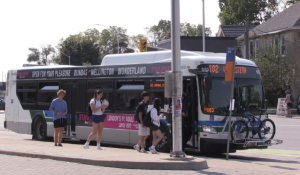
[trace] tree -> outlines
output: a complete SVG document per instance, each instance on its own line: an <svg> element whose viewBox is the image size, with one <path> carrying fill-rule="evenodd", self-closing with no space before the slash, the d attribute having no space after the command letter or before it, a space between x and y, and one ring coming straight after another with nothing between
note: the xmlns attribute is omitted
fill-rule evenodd
<svg viewBox="0 0 300 175"><path fill-rule="evenodd" d="M57 64L69 64L69 59L66 55L70 56L71 60L70 58L71 65L78 65L89 64L96 65L101 64L99 48L100 50L99 44L100 34L98 30L96 29L89 29L85 31L75 35L71 35L67 38L65 40L61 38L60 42L57 47L59 52L59 53L53 61Z"/></svg>
<svg viewBox="0 0 300 175"><path fill-rule="evenodd" d="M188 23L184 23L182 24L181 25L181 33L182 35L195 36L201 36L203 35L202 30L203 32L203 26L200 24L196 25ZM208 27L209 28L205 28L205 36L210 36L211 34L212 33L210 28Z"/></svg>
<svg viewBox="0 0 300 175"><path fill-rule="evenodd" d="M127 53L134 52L132 49L128 48L128 37L126 34L126 29L118 27L110 27L109 29L105 29L100 32L96 29L89 29L85 31L75 35L71 35L67 38L61 40L57 47L59 51L59 55L56 56L54 60L56 64L69 64L69 59L66 55L71 56L71 65L97 65L101 64L103 57L108 54L114 54L118 53L118 44L117 35L119 35L119 39L120 53Z"/></svg>
<svg viewBox="0 0 300 175"><path fill-rule="evenodd" d="M104 29L100 34L100 39L99 43L100 47L101 60L105 55L110 54L117 54L118 52L118 48L117 35L119 35L119 46L120 48L119 53L125 53L132 52L132 51L129 47L128 49L129 41L127 33L126 35L127 30L120 27L114 26L110 26L109 29Z"/></svg>
<svg viewBox="0 0 300 175"><path fill-rule="evenodd" d="M144 35L140 34L138 35L134 35L129 37L129 47L133 49L135 52L139 52L140 50L139 51L140 45L140 41L141 39L145 39L146 37Z"/></svg>
<svg viewBox="0 0 300 175"><path fill-rule="evenodd" d="M219 7L221 11L218 16L222 25L243 25L245 21L249 21L250 24L255 25L261 23L264 19L265 8L267 7L267 4L265 0L219 0Z"/></svg>
<svg viewBox="0 0 300 175"><path fill-rule="evenodd" d="M41 51L40 51L36 48L28 48L31 53L29 54L28 55L27 61L30 62L36 62L41 65L49 65L52 60L51 61L51 56L55 55L55 49L50 45L46 45L48 46L41 46Z"/></svg>
<svg viewBox="0 0 300 175"><path fill-rule="evenodd" d="M277 99L285 95L284 92L287 88L293 84L295 76L294 76L293 72L297 65L293 64L288 64L287 59L287 58L280 53L280 48L277 46L273 46L269 45L264 51L265 55L258 54L255 60L253 60L256 64L260 70L263 81L264 87L266 93L266 97L270 102L272 105L272 102L275 107L276 102L277 104ZM285 56L288 53L284 53Z"/></svg>
<svg viewBox="0 0 300 175"><path fill-rule="evenodd" d="M147 36L148 40L149 40L148 45L156 45L156 41L160 41L171 38L171 21L167 20L160 20L158 23L158 25L154 25L149 28ZM196 25L188 23L181 23L180 26L180 31L181 35L196 36L202 36L202 25L200 24ZM208 28L205 28L205 34L206 36L210 36L211 34L211 30L208 26Z"/></svg>
<svg viewBox="0 0 300 175"><path fill-rule="evenodd" d="M292 5L300 1L300 0L267 0L267 6L265 12L265 20L266 20L281 12Z"/></svg>

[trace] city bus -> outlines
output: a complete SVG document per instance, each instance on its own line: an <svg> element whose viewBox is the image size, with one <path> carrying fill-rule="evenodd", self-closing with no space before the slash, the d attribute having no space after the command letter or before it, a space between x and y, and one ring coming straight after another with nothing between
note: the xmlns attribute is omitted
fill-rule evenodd
<svg viewBox="0 0 300 175"><path fill-rule="evenodd" d="M65 100L68 106L67 123L64 133L64 138L74 138L86 141L88 135L92 131L90 117L86 115L86 108L96 89L102 89L104 98L110 102L105 112L104 128L101 142L118 145L134 145L139 141L138 130L138 123L133 120L136 107L141 100L141 93L147 90L150 94L149 105L155 97L162 99L162 112L167 112L167 108L171 105L171 99L164 98L165 76L165 71L171 71L171 51L160 51L155 52L120 54L108 55L103 58L101 65L83 66L70 66L66 65L23 67L7 71L6 95L5 127L14 132L32 135L33 139L40 140L45 140L53 136L54 131L53 124L53 114L48 110L52 101L57 97L56 92L60 89L66 90ZM201 152L217 152L222 153L226 152L227 145L230 87L230 82L224 82L226 54L181 51L181 69L183 76L183 92L190 96L191 111L189 115L192 119L191 125L193 146L187 146L186 150ZM234 93L235 105L232 114L232 123L244 114L246 105L251 106L252 114L259 115L262 109L266 108L264 93L260 71L253 61L236 57L235 68ZM172 123L164 117L161 121L160 129L164 137L157 146L157 151L169 151L172 145ZM211 78L212 86L210 90L206 89L203 81L205 76L204 72L209 72ZM238 144L230 143L230 152L245 148ZM146 140L146 145L150 145L151 136ZM247 148L255 148L258 146L249 144ZM262 114L262 119L266 118ZM259 148L268 148L264 146Z"/></svg>

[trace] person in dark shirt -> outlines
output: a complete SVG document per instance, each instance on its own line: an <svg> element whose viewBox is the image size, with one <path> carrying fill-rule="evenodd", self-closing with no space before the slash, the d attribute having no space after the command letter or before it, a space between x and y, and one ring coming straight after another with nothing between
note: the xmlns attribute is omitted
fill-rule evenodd
<svg viewBox="0 0 300 175"><path fill-rule="evenodd" d="M136 115L138 115L139 128L139 132L138 133L140 137L140 139L138 143L134 146L134 150L135 149L140 152L145 153L146 153L146 150L144 148L144 143L148 136L149 134L150 136L150 131L149 127L145 127L143 124L143 119L145 118L147 110L147 103L149 100L150 95L147 91L143 91L141 95L142 99L143 99L139 104L137 107L136 111Z"/></svg>

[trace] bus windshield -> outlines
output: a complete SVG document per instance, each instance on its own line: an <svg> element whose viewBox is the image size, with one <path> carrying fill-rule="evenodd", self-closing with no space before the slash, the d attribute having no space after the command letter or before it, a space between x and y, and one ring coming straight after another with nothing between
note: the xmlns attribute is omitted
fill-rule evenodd
<svg viewBox="0 0 300 175"><path fill-rule="evenodd" d="M262 89L261 80L247 79L235 79L234 86L234 97L235 101L233 115L242 115L246 109L254 114L258 114L262 108L262 102L263 96ZM200 81L201 93L201 109L204 114L215 115L229 115L229 107L230 103L229 102L231 89L231 82L225 82L223 78L212 78L212 90L205 90L203 83L203 81Z"/></svg>

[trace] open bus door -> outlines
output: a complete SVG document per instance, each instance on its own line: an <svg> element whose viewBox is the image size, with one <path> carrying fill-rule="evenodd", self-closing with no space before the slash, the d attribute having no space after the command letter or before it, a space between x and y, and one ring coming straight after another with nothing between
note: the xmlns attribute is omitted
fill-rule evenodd
<svg viewBox="0 0 300 175"><path fill-rule="evenodd" d="M78 94L78 81L74 80L75 81L63 81L62 88L66 91L66 95L64 98L64 99L67 103L68 108L67 121L67 126L64 132L65 134L65 136L74 136L75 132L76 116L76 106L78 102L78 98L77 100Z"/></svg>

